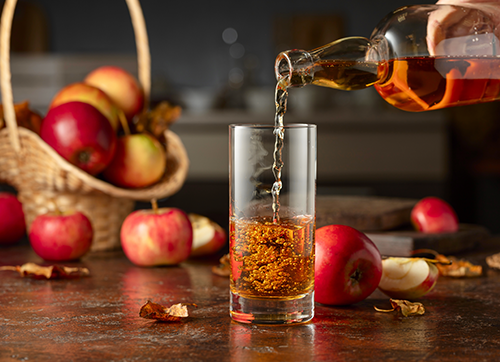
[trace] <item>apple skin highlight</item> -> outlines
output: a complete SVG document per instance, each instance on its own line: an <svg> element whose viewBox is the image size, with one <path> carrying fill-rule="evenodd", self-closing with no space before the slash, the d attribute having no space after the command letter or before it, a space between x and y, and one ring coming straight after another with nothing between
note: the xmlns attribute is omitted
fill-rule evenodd
<svg viewBox="0 0 500 362"><path fill-rule="evenodd" d="M135 77L124 69L116 66L102 66L89 73L84 80L84 83L97 87L106 93L120 109L122 109L126 117L130 121L136 115L140 113L144 107L145 99L143 90Z"/></svg>
<svg viewBox="0 0 500 362"><path fill-rule="evenodd" d="M351 227L343 225L330 225L317 229L316 235L315 294L316 302L329 305L347 305L359 302L368 297L378 286L382 273L382 262L380 253L374 243L363 233Z"/></svg>
<svg viewBox="0 0 500 362"><path fill-rule="evenodd" d="M116 144L116 134L107 118L94 107L87 103L76 101L72 101L55 107L49 110L42 122L40 133L40 137L60 155L69 162L86 172L92 175L98 174L108 166L114 156Z"/></svg>
<svg viewBox="0 0 500 362"><path fill-rule="evenodd" d="M413 225L416 230L426 233L435 233L456 232L459 228L459 223L458 218L453 208L445 201L436 197L427 197L420 200L413 208L411 212L410 218Z"/></svg>
<svg viewBox="0 0 500 362"><path fill-rule="evenodd" d="M175 265L180 263L188 258L191 252L193 237L193 231L191 223L186 213L180 209L174 208L160 208L156 210L138 210L131 213L125 220L121 229L121 244L124 252L127 257L133 264L144 267L166 265Z"/></svg>
<svg viewBox="0 0 500 362"><path fill-rule="evenodd" d="M46 260L55 261L68 261L78 259L86 254L90 250L93 238L93 230L90 220L82 213L78 211L61 213L60 212L43 214L36 217L30 228L29 235L30 244L37 255Z"/></svg>
<svg viewBox="0 0 500 362"><path fill-rule="evenodd" d="M120 112L122 112L102 90L88 84L77 82L68 85L60 90L53 98L49 106L49 110L59 105L73 101L78 101L90 104L100 111L108 120L115 131L117 131L120 127Z"/></svg>
<svg viewBox="0 0 500 362"><path fill-rule="evenodd" d="M114 157L103 172L104 179L117 186L127 188L139 188L149 186L159 181L165 172L167 160L166 152L160 142L152 136L148 134L133 134L123 136L118 138Z"/></svg>

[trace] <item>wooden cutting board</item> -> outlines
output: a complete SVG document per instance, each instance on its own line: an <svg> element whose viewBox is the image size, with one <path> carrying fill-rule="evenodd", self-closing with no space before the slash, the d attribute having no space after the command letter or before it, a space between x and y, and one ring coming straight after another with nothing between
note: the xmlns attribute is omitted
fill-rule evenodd
<svg viewBox="0 0 500 362"><path fill-rule="evenodd" d="M390 230L410 223L410 216L411 210L418 200L398 198L355 196L328 196L318 195L316 199L316 222L317 228L327 225L334 224L348 225L359 230L370 231Z"/></svg>
<svg viewBox="0 0 500 362"><path fill-rule="evenodd" d="M459 231L454 233L427 234L413 230L410 223L410 211L418 200L411 199L355 196L323 196L319 195L316 202L316 222L317 228L327 225L335 224L347 225L363 232L375 243L382 255L389 256L410 256L412 251L422 249L431 249L443 254L448 255L475 248L488 239L491 235L486 228L476 225L465 224L461 225Z"/></svg>
<svg viewBox="0 0 500 362"><path fill-rule="evenodd" d="M411 230L386 231L380 232L366 232L366 235L372 240L383 256L411 256L413 251L423 249L430 249L445 255L452 255L467 250L472 250L488 240L491 236L488 230L482 226L469 224L461 224L459 230L453 233L428 234Z"/></svg>

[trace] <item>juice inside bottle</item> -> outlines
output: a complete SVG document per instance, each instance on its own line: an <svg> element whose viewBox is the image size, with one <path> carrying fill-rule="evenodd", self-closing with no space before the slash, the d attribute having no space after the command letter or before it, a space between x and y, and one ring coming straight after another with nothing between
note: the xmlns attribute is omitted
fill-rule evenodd
<svg viewBox="0 0 500 362"><path fill-rule="evenodd" d="M409 57L394 59L384 62L370 62L332 61L318 62L314 67L312 84L343 90L350 90L363 89L369 86L373 85L384 100L395 107L407 111L417 112L478 103L494 101L500 99L500 57L427 57Z"/></svg>
<svg viewBox="0 0 500 362"><path fill-rule="evenodd" d="M478 103L494 101L500 99L500 57L483 57L479 58L465 57L409 57L390 60L386 63L382 63L378 66L385 68L386 76L382 81L375 84L376 90L387 102L396 107L404 110L417 112Z"/></svg>

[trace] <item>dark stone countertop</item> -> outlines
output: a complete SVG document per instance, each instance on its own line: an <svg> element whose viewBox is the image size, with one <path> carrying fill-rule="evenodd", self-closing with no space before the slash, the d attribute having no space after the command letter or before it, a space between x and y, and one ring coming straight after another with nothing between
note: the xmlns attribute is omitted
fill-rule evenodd
<svg viewBox="0 0 500 362"><path fill-rule="evenodd" d="M332 307L317 305L315 318L307 324L291 326L256 326L239 324L230 320L228 279L212 274L211 267L219 262L216 258L203 261L189 261L174 267L140 268L131 264L121 251L92 253L76 263L65 264L89 267L91 277L67 280L39 280L20 277L16 272L0 272L0 361L267 361L500 361L500 272L486 267L485 256L500 251L500 240L494 240L490 249L467 254L468 260L483 265L484 276L478 278L462 279L440 278L434 290L419 300L427 308L423 316L404 317L399 313L379 313L373 307L389 308L389 298L377 291L364 301L352 306ZM181 322L168 324L139 318L139 309L147 300L166 305L177 303L196 303L199 307L190 309L190 316ZM0 265L19 265L29 261L43 263L25 242L16 246L0 248Z"/></svg>

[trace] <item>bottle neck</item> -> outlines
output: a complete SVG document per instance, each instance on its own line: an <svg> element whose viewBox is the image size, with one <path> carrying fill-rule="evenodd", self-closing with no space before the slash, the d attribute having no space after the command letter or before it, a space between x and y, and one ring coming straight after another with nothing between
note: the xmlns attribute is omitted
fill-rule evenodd
<svg viewBox="0 0 500 362"><path fill-rule="evenodd" d="M312 83L313 77L312 71L315 60L308 51L295 49L282 52L277 56L275 63L275 73L277 81L283 83L288 87L301 87L306 85Z"/></svg>
<svg viewBox="0 0 500 362"><path fill-rule="evenodd" d="M387 59L387 43L384 38L377 39L373 41L363 37L350 37L343 38L311 51L298 50L296 49L282 52L277 56L275 64L275 73L277 81L285 82L288 87L301 87L309 84L313 84L347 90L365 88L372 85L374 81L378 81L380 76L376 64L381 61ZM330 69L354 69L369 63L376 65L371 67L363 67L374 73L371 81L363 84L340 86L335 78L343 75Z"/></svg>

